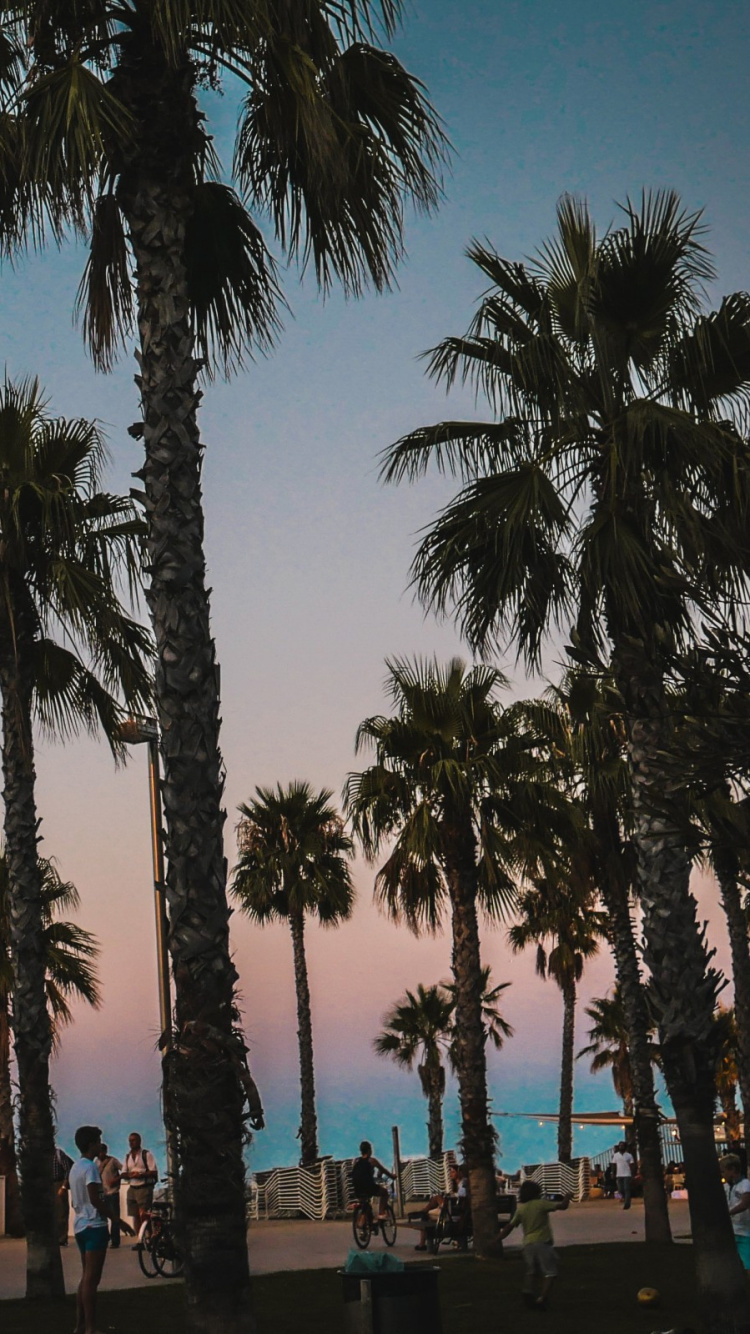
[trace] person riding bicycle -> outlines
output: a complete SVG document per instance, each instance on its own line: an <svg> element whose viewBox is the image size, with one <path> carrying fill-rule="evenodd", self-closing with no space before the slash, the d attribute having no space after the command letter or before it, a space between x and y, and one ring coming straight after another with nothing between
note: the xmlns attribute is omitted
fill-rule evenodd
<svg viewBox="0 0 750 1334"><path fill-rule="evenodd" d="M352 1170L352 1181L354 1193L358 1199L368 1200L376 1195L379 1199L379 1209L378 1217L381 1221L385 1216L385 1207L389 1198L387 1188L376 1181L375 1176L376 1171L395 1181L395 1174L390 1171L373 1156L372 1146L369 1141L362 1141L360 1145L360 1157L354 1160Z"/></svg>

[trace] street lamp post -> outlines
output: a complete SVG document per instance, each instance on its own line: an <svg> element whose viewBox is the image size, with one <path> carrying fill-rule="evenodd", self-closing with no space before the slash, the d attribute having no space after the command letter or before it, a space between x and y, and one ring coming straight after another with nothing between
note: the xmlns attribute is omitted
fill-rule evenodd
<svg viewBox="0 0 750 1334"><path fill-rule="evenodd" d="M168 946L168 930L160 785L159 736L156 719L149 717L134 717L121 722L119 729L120 737L127 744L148 744L149 792L156 936L159 1009L161 1032L159 1047L167 1055L173 1046L173 1031ZM172 1132L167 1122L166 1129L167 1173L170 1189L174 1181L176 1166L176 1155ZM167 1071L163 1065L163 1078L165 1083ZM162 1099L166 1102L166 1089Z"/></svg>

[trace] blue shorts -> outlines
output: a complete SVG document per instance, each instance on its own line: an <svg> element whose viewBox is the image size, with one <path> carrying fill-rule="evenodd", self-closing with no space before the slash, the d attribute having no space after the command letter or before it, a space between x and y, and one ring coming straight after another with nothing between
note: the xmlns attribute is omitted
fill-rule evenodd
<svg viewBox="0 0 750 1334"><path fill-rule="evenodd" d="M79 1232L75 1232L75 1239L81 1254L106 1250L108 1243L108 1229L106 1224L102 1226L89 1226Z"/></svg>
<svg viewBox="0 0 750 1334"><path fill-rule="evenodd" d="M736 1235L735 1238L739 1255L744 1269L750 1271L750 1235Z"/></svg>

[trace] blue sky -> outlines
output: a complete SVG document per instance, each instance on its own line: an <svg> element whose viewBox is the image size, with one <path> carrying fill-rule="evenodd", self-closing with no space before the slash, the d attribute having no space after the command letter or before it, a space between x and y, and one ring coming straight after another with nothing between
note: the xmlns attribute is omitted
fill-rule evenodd
<svg viewBox="0 0 750 1334"><path fill-rule="evenodd" d="M445 396L425 379L417 354L446 334L464 331L482 285L463 253L472 236L486 237L508 257L529 256L553 227L556 200L564 190L585 194L602 226L615 215L614 202L647 186L677 188L689 208L704 208L719 272L716 294L748 286L748 71L750 11L740 3L618 4L436 0L411 6L395 48L408 67L425 81L456 151L438 216L411 220L398 291L350 303L335 292L326 302L292 270L285 277L293 313L277 351L229 383L208 386L200 420L207 448L204 479L213 622L221 662L230 862L236 805L258 784L300 777L338 792L353 760L356 723L382 706L383 657L403 653L448 655L461 648L452 630L424 618L405 586L415 535L449 493L440 481L387 491L377 481L377 453L401 433L444 415L482 413L467 395ZM101 1118L115 1152L134 1125L158 1143L156 1012L144 756L116 775L104 747L85 740L67 748L41 745L38 766L44 848L83 892L82 921L101 937L105 1005L97 1015L79 1013L54 1068L61 1133L68 1143L77 1122ZM358 863L359 902L353 923L337 933L310 933L309 949L318 1058L322 1149L347 1153L364 1132L384 1146L395 1117L402 1123L407 1151L424 1144L424 1112L414 1078L377 1063L368 1046L384 1010L408 986L437 980L449 971L449 937L418 942L381 919L370 904L372 869ZM58 412L99 417L107 426L113 457L111 486L127 489L141 456L124 428L138 416L130 356L108 377L95 374L70 319L83 253L69 246L23 259L3 273L0 297L3 359L11 376L38 372ZM256 1139L252 1159L261 1166L294 1161L296 1117L295 1028L288 938L280 927L261 932L237 921L234 941L253 1065L266 1105L269 1129ZM513 978L506 1008L518 1034L491 1066L495 1107L539 1111L555 1105L560 1011L555 989L534 979L532 959L509 960L502 930L483 937L497 979ZM553 1132L510 1120L501 1125L507 1165L552 1149ZM236 104L232 91L210 103L219 150L228 162ZM579 1109L612 1107L610 1084L581 1075ZM583 991L601 995L611 983L611 965L604 958L593 967ZM702 897L722 959L726 948L709 884ZM516 691L532 689L516 676Z"/></svg>

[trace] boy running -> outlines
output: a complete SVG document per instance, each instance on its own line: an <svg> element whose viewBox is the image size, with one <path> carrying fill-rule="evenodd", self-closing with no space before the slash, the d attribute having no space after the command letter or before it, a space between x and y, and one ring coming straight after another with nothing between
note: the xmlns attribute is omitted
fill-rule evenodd
<svg viewBox="0 0 750 1334"><path fill-rule="evenodd" d="M520 1187L516 1211L499 1235L504 1240L516 1226L521 1225L523 1233L523 1253L525 1268L523 1295L526 1306L542 1310L546 1309L548 1297L558 1270L558 1265L549 1218L552 1212L567 1210L572 1196L567 1195L559 1202L543 1199L541 1187L537 1181L527 1180ZM540 1294L535 1297L536 1273L541 1273L542 1281Z"/></svg>

